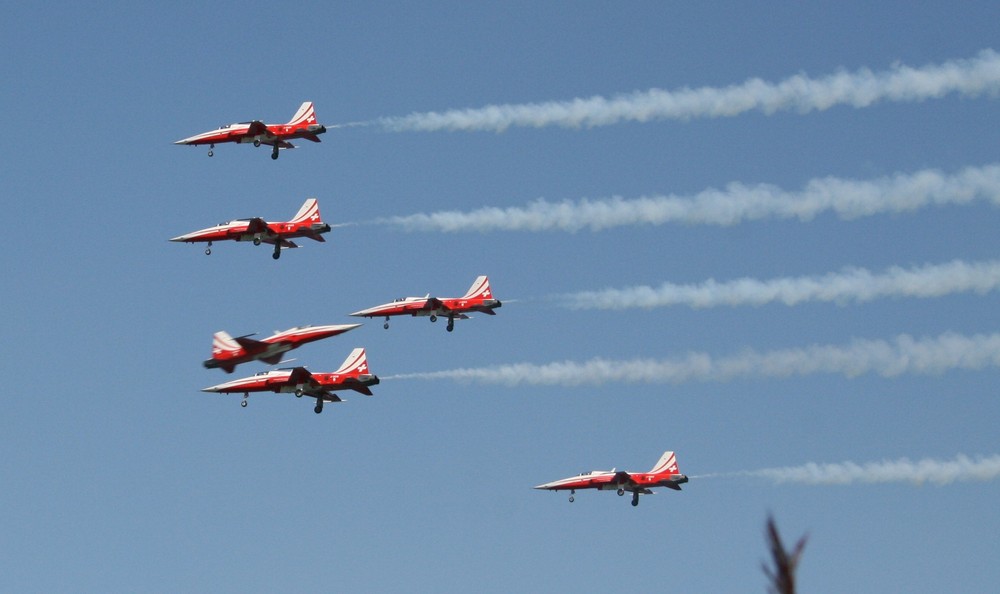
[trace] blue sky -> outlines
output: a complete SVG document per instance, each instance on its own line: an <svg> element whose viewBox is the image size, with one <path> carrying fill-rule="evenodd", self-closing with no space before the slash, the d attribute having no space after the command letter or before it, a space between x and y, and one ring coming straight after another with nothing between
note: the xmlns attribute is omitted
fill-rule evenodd
<svg viewBox="0 0 1000 594"><path fill-rule="evenodd" d="M578 99L634 97L658 88L675 99L687 88L725 94L756 77L766 91L796 76L815 83L841 72L847 81L948 65L970 78L970 62L999 49L996 3L832 3L759 7L734 2L698 7L651 3L532 3L351 6L230 2L201 7L118 4L8 7L3 21L4 209L11 232L0 258L4 271L0 351L8 379L0 416L0 589L11 591L485 591L685 589L692 592L763 591L764 519L773 512L787 540L810 534L800 574L801 592L990 591L1000 577L996 472L997 438L997 288L996 78L982 92L954 91L816 108L747 109L725 116L626 118L604 125L511 125L503 131L399 130L386 122L500 104L525 109ZM405 295L460 296L478 274L487 274L504 306L495 317L459 322L452 334L424 319L397 319L386 332L377 321L292 354L315 371L333 371L354 346L364 346L381 386L315 415L310 404L286 395L258 395L242 410L238 397L200 393L200 388L264 368L248 364L229 377L202 368L214 331L263 334L301 324L351 323L348 313ZM412 229L393 218L496 207L509 218L541 200L567 208L659 197L684 205L729 187L731 204L742 205L761 187L805 201L820 181L882 187L920 174L940 177L927 205L845 218L828 209L806 220L775 217L718 224L636 221L598 230ZM756 303L746 291L731 305L571 309L556 297L606 289L701 287L748 279L767 289L816 281L819 294L857 268L870 275L838 297ZM167 238L240 216L284 220L312 195L330 224L352 223L273 262L266 248L218 243L211 256ZM262 147L174 147L173 141L226 123L256 119L284 123L308 99L326 125L353 123L272 162ZM646 470L669 448L692 480L683 491L644 497L637 509L608 493L548 494L529 487L590 469ZM774 470L846 463L879 465L843 484L777 479ZM933 273L869 299L855 296L896 269L913 272L955 262L981 266L969 275ZM981 473L916 484L912 473L886 478L886 464L904 459L928 463L944 479L947 463L965 459ZM969 172L983 183L963 202L959 177ZM636 374L589 375L595 359ZM944 285L935 296L913 296L914 286ZM694 361L707 361L709 371L685 377ZM817 472L851 474L841 465Z"/></svg>

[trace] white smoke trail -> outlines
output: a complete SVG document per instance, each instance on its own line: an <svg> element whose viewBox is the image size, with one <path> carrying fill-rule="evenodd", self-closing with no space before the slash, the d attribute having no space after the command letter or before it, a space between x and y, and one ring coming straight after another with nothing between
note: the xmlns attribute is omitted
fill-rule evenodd
<svg viewBox="0 0 1000 594"><path fill-rule="evenodd" d="M908 335L901 335L891 340L855 340L845 346L813 345L804 348L759 352L748 350L736 355L717 359L705 353L690 353L683 357L660 360L649 359L613 360L598 358L583 362L564 361L545 364L526 363L393 375L382 379L453 380L512 386L527 385L553 385L566 386L595 385L607 383L680 383L694 381L725 381L742 377L776 377L801 376L820 373L836 373L851 377L873 372L886 378L905 374L938 374L955 369L976 370L988 367L1000 367L1000 334L964 336L954 333L947 333L935 338L916 339Z"/></svg>
<svg viewBox="0 0 1000 594"><path fill-rule="evenodd" d="M968 263L957 260L950 263L908 269L893 267L878 276L863 268L849 268L839 273L830 273L822 276L788 277L766 280L747 278L726 282L717 282L711 279L700 284L680 284L664 283L657 288L645 286L579 292L554 297L573 309L594 309L617 310L685 305L695 308L748 305L758 306L778 301L789 306L809 301L834 302L864 302L887 297L906 297L929 298L960 292L974 291L981 294L1000 288L1000 261Z"/></svg>
<svg viewBox="0 0 1000 594"><path fill-rule="evenodd" d="M907 482L919 485L926 483L945 485L958 481L989 481L1000 477L1000 454L972 459L964 455L958 455L954 460L943 460L925 459L913 462L905 458L892 461L872 462L861 464L850 462L828 464L810 463L795 467L774 468L713 476L747 476L764 478L779 483L795 483L811 485L845 485L857 483L876 483Z"/></svg>
<svg viewBox="0 0 1000 594"><path fill-rule="evenodd" d="M968 167L953 175L946 175L934 169L864 181L827 177L810 180L801 191L791 192L766 184L751 186L733 182L723 190L710 188L692 196L663 195L633 199L614 197L608 199L550 202L540 199L523 207L496 208L486 207L470 211L442 211L379 219L378 223L395 225L409 231L545 231L556 230L574 232L587 228L593 231L632 225L661 225L669 223L730 226L747 221L774 219L797 219L805 222L825 212L833 212L845 220L883 213L911 212L928 206L964 205L981 199L1000 206L1000 163L979 167Z"/></svg>
<svg viewBox="0 0 1000 594"><path fill-rule="evenodd" d="M605 126L622 122L646 122L654 120L732 117L755 110L769 115L781 111L813 112L840 105L862 108L884 101L911 102L940 97L952 93L968 96L997 93L1000 88L1000 55L988 48L972 59L960 59L916 68L900 65L878 73L865 68L852 73L844 71L816 79L799 74L774 84L756 78L750 79L742 84L719 88L706 87L671 90L654 89L608 98L599 96L541 103L492 105L486 107L411 114L407 116L382 118L374 122L389 131L503 131L510 127L536 127L557 126L569 128Z"/></svg>

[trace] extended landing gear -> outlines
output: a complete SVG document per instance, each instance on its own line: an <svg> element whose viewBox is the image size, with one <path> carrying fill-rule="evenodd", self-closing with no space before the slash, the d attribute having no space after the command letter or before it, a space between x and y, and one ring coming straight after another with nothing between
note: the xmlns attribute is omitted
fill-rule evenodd
<svg viewBox="0 0 1000 594"><path fill-rule="evenodd" d="M208 242L207 246L205 250L205 255L211 255L212 251L211 248L212 242Z"/></svg>
<svg viewBox="0 0 1000 594"><path fill-rule="evenodd" d="M276 143L273 147L271 155L272 160L277 160L279 155L279 148L277 144Z"/></svg>
<svg viewBox="0 0 1000 594"><path fill-rule="evenodd" d="M623 496L624 494L624 490L623 488L619 488L617 491L617 495L619 496Z"/></svg>
<svg viewBox="0 0 1000 594"><path fill-rule="evenodd" d="M277 260L279 259L281 254L281 250L280 243L276 241L274 251L272 255L273 259Z"/></svg>
<svg viewBox="0 0 1000 594"><path fill-rule="evenodd" d="M303 391L302 389L296 389L294 393L295 397L300 398L302 397L304 392Z"/></svg>
<svg viewBox="0 0 1000 594"><path fill-rule="evenodd" d="M248 403L248 401L249 393L244 393L243 399L240 403L241 407L247 407Z"/></svg>
<svg viewBox="0 0 1000 594"><path fill-rule="evenodd" d="M638 505L639 501L639 492L634 490L632 499L631 504L634 507Z"/></svg>
<svg viewBox="0 0 1000 594"><path fill-rule="evenodd" d="M323 409L323 401L319 399L318 398L316 406L314 407L314 411L317 415L318 414L322 413Z"/></svg>
<svg viewBox="0 0 1000 594"><path fill-rule="evenodd" d="M214 144L211 144L208 153L208 157L213 157L214 155Z"/></svg>
<svg viewBox="0 0 1000 594"><path fill-rule="evenodd" d="M431 315L430 317L430 321L433 323L437 321L437 316L435 315Z"/></svg>
<svg viewBox="0 0 1000 594"><path fill-rule="evenodd" d="M261 144L261 142L259 139L255 139L253 142L254 147L259 148Z"/></svg>
<svg viewBox="0 0 1000 594"><path fill-rule="evenodd" d="M450 315L448 319L448 325L447 323L446 329L448 332L452 332L454 328L454 318Z"/></svg>
<svg viewBox="0 0 1000 594"><path fill-rule="evenodd" d="M383 327L386 331L389 327L389 318L387 315L384 323L383 326Z"/></svg>
<svg viewBox="0 0 1000 594"><path fill-rule="evenodd" d="M261 243L261 238L259 237L254 237L253 242L253 243L255 246L259 246Z"/></svg>
<svg viewBox="0 0 1000 594"><path fill-rule="evenodd" d="M575 490L571 490L571 493L568 499L569 502L572 503L575 501L575 496L574 498L575 492Z"/></svg>

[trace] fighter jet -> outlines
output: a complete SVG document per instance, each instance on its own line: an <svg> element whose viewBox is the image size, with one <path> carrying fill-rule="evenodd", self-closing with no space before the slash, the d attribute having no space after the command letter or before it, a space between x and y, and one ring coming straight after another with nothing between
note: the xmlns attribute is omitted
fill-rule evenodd
<svg viewBox="0 0 1000 594"><path fill-rule="evenodd" d="M341 398L331 392L341 390L353 390L371 397L372 393L368 386L379 384L379 378L369 372L364 348L355 348L337 371L330 373L312 373L303 367L298 367L260 372L252 376L204 388L202 392L231 393L244 393L241 406L246 407L249 394L255 392L295 393L296 398L307 395L317 399L314 412L318 414L322 412L324 402L342 402Z"/></svg>
<svg viewBox="0 0 1000 594"><path fill-rule="evenodd" d="M317 198L308 198L292 220L285 222L268 222L261 218L246 218L223 222L215 226L172 238L171 242L207 242L205 254L210 255L213 241L231 240L238 241L252 241L255 246L262 243L274 244L273 259L280 259L281 250L299 247L290 238L306 237L319 242L326 242L321 234L331 231L330 225L323 222L321 218Z"/></svg>
<svg viewBox="0 0 1000 594"><path fill-rule="evenodd" d="M632 506L638 506L639 494L652 494L651 487L665 487L680 491L680 485L688 482L688 477L679 473L674 451L667 451L661 457L653 469L645 473L637 473L622 471L593 471L536 486L535 489L552 490L571 490L569 502L574 502L575 489L615 490L620 497L627 491L632 493Z"/></svg>
<svg viewBox="0 0 1000 594"><path fill-rule="evenodd" d="M436 298L429 295L422 297L410 297L398 299L392 302L355 312L349 315L359 317L385 317L384 329L388 329L390 316L429 316L431 322L435 322L438 316L448 316L447 332L454 331L454 319L469 319L468 312L479 312L495 316L494 309L501 307L502 303L493 297L487 276L478 276L464 296L459 298Z"/></svg>
<svg viewBox="0 0 1000 594"><path fill-rule="evenodd" d="M303 103L288 124L266 124L258 120L230 124L177 141L173 144L184 145L210 145L208 156L213 157L215 144L230 142L243 144L251 142L256 148L263 144L272 146L271 158L276 160L279 155L279 149L291 149L296 147L287 140L301 138L316 142L321 142L318 135L326 132L326 127L317 123L313 102Z"/></svg>
<svg viewBox="0 0 1000 594"><path fill-rule="evenodd" d="M350 324L346 325L302 326L278 332L269 337L259 340L253 339L248 336L232 337L225 331L216 332L213 336L212 357L202 363L207 368L221 368L227 373L232 373L239 364L259 360L271 365L278 365L285 353L304 344L340 334L361 326L361 324Z"/></svg>

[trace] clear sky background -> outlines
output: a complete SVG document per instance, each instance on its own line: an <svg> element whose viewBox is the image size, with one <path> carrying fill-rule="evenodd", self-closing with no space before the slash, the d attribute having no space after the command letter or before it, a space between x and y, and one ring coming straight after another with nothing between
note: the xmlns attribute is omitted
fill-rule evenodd
<svg viewBox="0 0 1000 594"><path fill-rule="evenodd" d="M704 112L716 93L758 77L765 91L797 75L813 82L843 72L848 86L863 74L969 63L1000 47L997 2L750 4L522 2L347 5L340 3L7 4L2 21L3 208L8 231L4 250L0 352L5 378L0 419L0 590L21 592L332 591L614 591L763 592L764 521L772 512L787 540L810 535L800 573L801 592L986 592L1000 581L998 473L945 475L944 463L964 460L980 470L998 455L998 193L978 190L971 200L847 218L827 209L806 220L772 217L721 224L634 221L600 229L419 229L393 222L391 217L563 203L672 196L684 204L734 183L731 204L745 204L756 186L798 194L822 179L870 184L933 170L953 199L963 170L983 177L998 160L996 76L983 89L811 107L746 108L724 117L703 113L567 127L548 121L493 130L400 130L400 117L497 105L519 106L706 88L691 104ZM488 274L503 309L455 325L397 318L386 332L377 319L350 333L301 348L290 355L314 371L333 371L355 346L364 346L381 385L315 416L310 402L285 395L255 395L243 410L238 395L203 394L200 388L265 369L255 362L229 376L201 368L216 330L264 335L299 324L351 323L347 313L407 295L461 296L478 274ZM878 296L780 302L571 309L555 296L640 286L682 285L811 278L827 290L851 266L881 278L894 266L913 271L955 262L988 267L971 275L986 284L919 298L898 287ZM266 246L219 242L207 258L199 245L169 244L166 239L235 217L287 220L312 195L330 224L350 223L273 261ZM320 121L337 128L272 162L266 147L174 147L172 141L235 121L286 122L303 100L314 100ZM590 469L646 470L669 448L692 480L683 490L643 497L637 509L610 493L579 492L575 501L530 487ZM763 470L849 462L860 465L905 459L929 462L930 482L880 472L838 484L778 480Z"/></svg>

